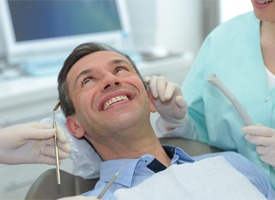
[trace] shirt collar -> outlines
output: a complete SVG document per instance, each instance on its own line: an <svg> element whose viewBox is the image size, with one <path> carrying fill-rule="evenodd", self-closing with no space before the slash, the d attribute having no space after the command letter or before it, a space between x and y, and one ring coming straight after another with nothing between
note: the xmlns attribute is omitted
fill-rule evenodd
<svg viewBox="0 0 275 200"><path fill-rule="evenodd" d="M181 164L185 162L194 162L194 158L193 160L188 154L184 152L181 148L167 145L163 145L163 147L168 156L171 158L171 164Z"/></svg>
<svg viewBox="0 0 275 200"><path fill-rule="evenodd" d="M118 172L119 172L119 174L117 178L116 178L114 182L123 185L127 187L131 187L133 175L139 162L145 159L152 161L147 163L149 164L148 165L155 159L152 155L146 154L136 159L120 159L104 161L101 164L100 175L100 179L105 182L109 182L110 179ZM180 148L166 145L163 147L167 154L171 159L171 164L181 164L187 162L194 162L194 160Z"/></svg>

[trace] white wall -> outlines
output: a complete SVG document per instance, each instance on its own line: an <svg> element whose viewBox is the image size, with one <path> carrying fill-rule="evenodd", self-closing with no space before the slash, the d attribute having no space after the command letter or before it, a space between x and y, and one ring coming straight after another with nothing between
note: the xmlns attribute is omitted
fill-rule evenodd
<svg viewBox="0 0 275 200"><path fill-rule="evenodd" d="M146 48L152 46L156 46L163 47L170 50L181 51L189 51L196 52L202 41L201 0L133 0L127 0L127 4L129 11L130 19L137 47L140 48Z"/></svg>
<svg viewBox="0 0 275 200"><path fill-rule="evenodd" d="M155 40L156 18L156 2L159 0L126 0L128 11L129 16L132 30L133 30L133 35L135 39L135 43L137 47L144 47L151 46L155 44Z"/></svg>
<svg viewBox="0 0 275 200"><path fill-rule="evenodd" d="M202 37L201 5L201 1L195 0L157 0L156 31L156 44L165 47L169 49L181 51L189 51L196 52L201 43Z"/></svg>

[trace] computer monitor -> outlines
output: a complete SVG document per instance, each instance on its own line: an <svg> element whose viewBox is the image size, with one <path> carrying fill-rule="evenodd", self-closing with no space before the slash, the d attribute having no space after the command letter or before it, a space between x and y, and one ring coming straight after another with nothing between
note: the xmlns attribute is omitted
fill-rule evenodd
<svg viewBox="0 0 275 200"><path fill-rule="evenodd" d="M1 28L4 40L7 58L10 63L18 63L41 56L45 57L58 55L60 53L68 53L76 46L82 43L90 41L95 41L107 43L115 46L120 43L128 40L131 34L131 30L128 17L125 0L0 0L0 20L3 28Z"/></svg>

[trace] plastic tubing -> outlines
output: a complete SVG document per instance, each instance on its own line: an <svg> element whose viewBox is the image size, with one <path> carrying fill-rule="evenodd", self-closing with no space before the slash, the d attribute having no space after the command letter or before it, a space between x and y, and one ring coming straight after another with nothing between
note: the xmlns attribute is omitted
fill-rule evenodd
<svg viewBox="0 0 275 200"><path fill-rule="evenodd" d="M222 91L227 98L228 98L235 108L236 110L239 114L242 119L247 126L249 125L253 125L255 124L251 119L245 110L241 105L234 95L230 92L216 75L217 74L211 74L208 78L208 82L215 86Z"/></svg>

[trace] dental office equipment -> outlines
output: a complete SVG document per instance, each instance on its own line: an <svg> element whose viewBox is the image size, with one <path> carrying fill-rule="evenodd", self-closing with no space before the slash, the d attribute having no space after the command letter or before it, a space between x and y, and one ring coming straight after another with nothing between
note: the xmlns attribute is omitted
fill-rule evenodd
<svg viewBox="0 0 275 200"><path fill-rule="evenodd" d="M217 74L211 74L208 78L208 82L215 86L223 92L224 94L231 102L240 116L247 126L249 125L253 125L255 124L251 119L245 110L241 105L234 95L230 92L216 75Z"/></svg>
<svg viewBox="0 0 275 200"><path fill-rule="evenodd" d="M53 128L55 129L54 142L55 149L56 165L56 172L57 184L59 185L61 184L60 171L59 154L58 146L57 135L57 127L55 117L55 112L58 108L60 105L60 100L54 108L53 111Z"/></svg>

